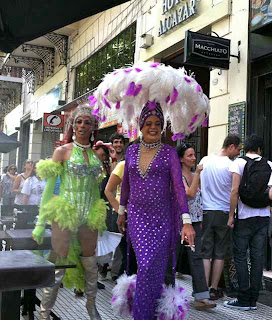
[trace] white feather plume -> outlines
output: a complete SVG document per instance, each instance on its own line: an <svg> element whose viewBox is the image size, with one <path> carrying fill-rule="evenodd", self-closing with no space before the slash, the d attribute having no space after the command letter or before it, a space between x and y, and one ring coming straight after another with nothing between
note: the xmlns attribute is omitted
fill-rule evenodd
<svg viewBox="0 0 272 320"><path fill-rule="evenodd" d="M157 63L142 62L129 68L122 68L106 75L102 82L94 93L94 97L91 104L96 113L97 118L105 120L110 112L114 111L125 129L129 129L132 124L135 124L135 119L139 117L143 106L149 101L155 101L160 103L166 121L169 120L171 124L171 129L176 138L180 138L195 131L197 127L202 125L204 121L206 121L210 111L209 99L205 95L200 86L195 79L187 74L184 68L177 69Z"/></svg>

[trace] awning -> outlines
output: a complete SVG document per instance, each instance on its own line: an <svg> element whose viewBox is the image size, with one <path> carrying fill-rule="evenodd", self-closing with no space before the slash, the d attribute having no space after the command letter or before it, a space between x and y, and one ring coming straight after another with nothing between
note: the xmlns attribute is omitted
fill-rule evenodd
<svg viewBox="0 0 272 320"><path fill-rule="evenodd" d="M1 131L0 132L0 153L9 153L11 151L15 149L21 145L17 140L11 138Z"/></svg>
<svg viewBox="0 0 272 320"><path fill-rule="evenodd" d="M1 2L0 11L0 50L7 53L11 53L15 49L22 44L37 38L45 34L56 30L70 24L108 9L128 1L126 0L101 0L97 1L85 0L19 0L16 1L6 0Z"/></svg>

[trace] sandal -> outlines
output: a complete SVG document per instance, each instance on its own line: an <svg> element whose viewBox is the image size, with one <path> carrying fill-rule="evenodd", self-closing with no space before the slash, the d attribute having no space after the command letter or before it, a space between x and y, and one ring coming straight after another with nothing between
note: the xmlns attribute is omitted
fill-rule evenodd
<svg viewBox="0 0 272 320"><path fill-rule="evenodd" d="M193 305L196 310L203 311L209 309L214 308L216 307L216 303L212 301L210 301L207 299L203 299L199 300L196 300Z"/></svg>
<svg viewBox="0 0 272 320"><path fill-rule="evenodd" d="M217 300L222 297L219 291L220 290L213 289L215 288L210 288L209 292L210 294L210 300L215 301L213 300Z"/></svg>

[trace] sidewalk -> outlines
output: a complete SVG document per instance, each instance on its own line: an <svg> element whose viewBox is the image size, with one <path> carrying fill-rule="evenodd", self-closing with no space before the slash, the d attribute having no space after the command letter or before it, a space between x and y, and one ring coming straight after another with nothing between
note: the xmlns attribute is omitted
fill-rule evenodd
<svg viewBox="0 0 272 320"><path fill-rule="evenodd" d="M223 302L230 299L228 298L224 298L217 301L217 306L215 309L205 312L196 310L192 308L189 312L188 320L272 320L272 307L259 303L257 304L258 310L256 311L237 311L228 309L223 306ZM53 310L62 320L89 320L85 307L85 298L75 298L73 291L62 288L59 292L57 302ZM114 316L110 306L111 295L111 291L113 287L113 283L109 280L102 281L106 285L106 290L98 290L97 303L97 307L103 320L114 320L129 319ZM193 302L193 298L191 296L192 291L191 282L191 276L184 276L184 279L178 280L178 284L186 288L191 298L191 302ZM35 320L39 320L39 307L35 313ZM40 298L41 290L38 290L38 297ZM21 320L25 320L25 318L21 316Z"/></svg>

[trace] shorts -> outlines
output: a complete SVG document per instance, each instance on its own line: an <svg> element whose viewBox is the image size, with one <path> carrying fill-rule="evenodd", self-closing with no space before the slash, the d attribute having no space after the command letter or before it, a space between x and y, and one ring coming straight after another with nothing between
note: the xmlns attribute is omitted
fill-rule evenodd
<svg viewBox="0 0 272 320"><path fill-rule="evenodd" d="M203 225L202 232L202 239L201 254L203 259L213 259L224 260L230 251L231 241L231 231L227 224L229 216L228 212L224 211L215 210L215 211L210 210L208 211L204 211L203 218L202 227Z"/></svg>

